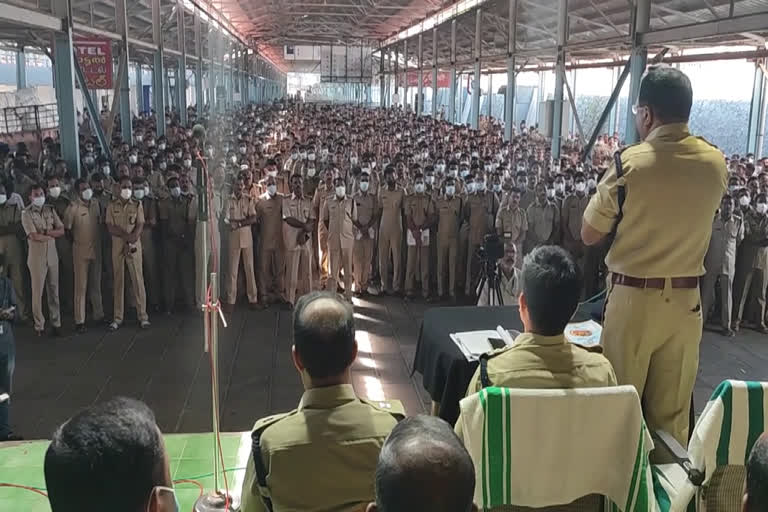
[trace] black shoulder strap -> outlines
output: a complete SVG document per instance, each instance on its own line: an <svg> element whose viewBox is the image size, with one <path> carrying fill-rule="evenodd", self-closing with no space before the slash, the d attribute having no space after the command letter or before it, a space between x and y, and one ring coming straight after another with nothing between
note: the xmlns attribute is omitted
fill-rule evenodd
<svg viewBox="0 0 768 512"><path fill-rule="evenodd" d="M489 356L487 353L481 355L479 359L480 371L480 376L482 388L492 387L493 385L489 377L487 368Z"/></svg>
<svg viewBox="0 0 768 512"><path fill-rule="evenodd" d="M260 441L263 429L256 429L252 434L252 455L254 462L254 468L259 488L267 488L267 471L261 456ZM272 512L273 508L271 498L262 495L260 495L268 512Z"/></svg>
<svg viewBox="0 0 768 512"><path fill-rule="evenodd" d="M623 176L623 167L621 159L621 153L618 151L614 153L614 162L616 171L617 185L617 192L618 212L612 231L615 236L619 222L623 219L623 206L626 196L625 182Z"/></svg>

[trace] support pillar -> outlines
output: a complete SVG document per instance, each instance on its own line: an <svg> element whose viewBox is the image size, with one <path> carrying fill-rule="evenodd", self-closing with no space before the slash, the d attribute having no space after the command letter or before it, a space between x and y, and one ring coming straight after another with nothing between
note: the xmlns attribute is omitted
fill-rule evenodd
<svg viewBox="0 0 768 512"><path fill-rule="evenodd" d="M379 54L380 52L380 63L379 68L380 78L379 82L380 86L380 96L379 107L386 107L385 95L385 61L384 63L385 48L381 48Z"/></svg>
<svg viewBox="0 0 768 512"><path fill-rule="evenodd" d="M400 80L399 73L399 57L398 52L397 45L395 45L394 50L394 65L393 74L394 88L394 92L393 96L397 96L398 101L393 101L394 105L390 105L398 108L399 104L400 92L399 84Z"/></svg>
<svg viewBox="0 0 768 512"><path fill-rule="evenodd" d="M477 130L479 125L480 97L481 60L481 44L482 40L481 35L482 13L482 9L478 8L475 13L476 22L475 31L474 58L474 70L472 88L472 92L470 116L470 125L472 129Z"/></svg>
<svg viewBox="0 0 768 512"><path fill-rule="evenodd" d="M509 4L508 29L508 47L507 70L507 84L505 98L505 105L504 118L505 126L504 137L505 141L511 141L514 123L514 110L516 90L516 59L515 55L516 51L516 29L517 7L517 0L508 0Z"/></svg>
<svg viewBox="0 0 768 512"><path fill-rule="evenodd" d="M763 98L765 95L765 76L758 63L755 63L755 71L754 75L752 99L750 105L746 153L751 153L756 154L758 135L760 132L760 126L765 122L761 118Z"/></svg>
<svg viewBox="0 0 768 512"><path fill-rule="evenodd" d="M608 122L608 126L606 130L607 131L615 130L616 122L617 124L616 115L617 113L615 104L614 107L611 111L610 116ZM611 86L613 90L617 82L617 78L618 68L612 66L611 71Z"/></svg>
<svg viewBox="0 0 768 512"><path fill-rule="evenodd" d="M152 80L153 103L156 119L156 131L158 137L165 135L166 128L165 117L165 84L166 80L165 76L162 26L160 6L160 0L152 0L153 43L156 47L153 58Z"/></svg>
<svg viewBox="0 0 768 512"><path fill-rule="evenodd" d="M187 55L186 51L185 12L182 0L177 0L176 3L178 42L179 49L181 54L178 59L176 86L178 99L177 104L181 124L185 127L188 123L187 116L187 86L186 71Z"/></svg>
<svg viewBox="0 0 768 512"><path fill-rule="evenodd" d="M404 91L403 96L403 104L404 110L408 110L408 44L407 39L403 41L404 66L403 67L404 71L403 76L403 87Z"/></svg>
<svg viewBox="0 0 768 512"><path fill-rule="evenodd" d="M210 22L207 26L208 34L209 69L208 72L209 78L208 82L209 92L209 109L211 113L215 112L216 104L216 74L215 65L217 38L217 32Z"/></svg>
<svg viewBox="0 0 768 512"><path fill-rule="evenodd" d="M195 54L197 58L197 62L195 67L196 71L195 81L196 101L196 108L199 116L202 116L202 111L204 104L203 75L203 52L202 31L202 27L199 10L195 7L194 17Z"/></svg>
<svg viewBox="0 0 768 512"><path fill-rule="evenodd" d="M567 0L558 0L557 50L556 60L555 77L554 106L552 132L551 152L553 160L558 160L560 156L563 119L563 99L565 72L565 45L567 41L568 20L567 5Z"/></svg>
<svg viewBox="0 0 768 512"><path fill-rule="evenodd" d="M489 83L487 98L487 115L489 121L492 116L492 110L493 88L493 81L492 76L493 76L490 72L488 75L488 85Z"/></svg>
<svg viewBox="0 0 768 512"><path fill-rule="evenodd" d="M136 77L136 93L138 110L142 113L148 110L144 104L143 89L143 84L142 67L141 63L136 63L136 69L135 67Z"/></svg>
<svg viewBox="0 0 768 512"><path fill-rule="evenodd" d="M437 115L438 85L438 43L437 41L438 37L437 26L433 30L433 59L432 82L432 93L431 114L433 119L436 119Z"/></svg>
<svg viewBox="0 0 768 512"><path fill-rule="evenodd" d="M764 84L760 108L759 126L758 126L756 146L754 153L756 158L760 158L764 155L763 147L764 149L765 131L766 117L768 114L768 94L766 94L766 88Z"/></svg>
<svg viewBox="0 0 768 512"><path fill-rule="evenodd" d="M639 90L642 77L645 71L647 60L647 47L638 44L639 35L648 31L650 18L650 0L637 0L635 7L635 13L632 33L633 39L633 47L630 59L631 66L630 75L630 89L628 98L625 137L626 144L631 144L637 142L637 134L634 121L634 116L630 115L632 107L636 102L639 94Z"/></svg>
<svg viewBox="0 0 768 512"><path fill-rule="evenodd" d="M423 79L423 33L418 34L418 77L417 98L415 104L417 117L423 114L424 105L423 92L424 94Z"/></svg>
<svg viewBox="0 0 768 512"><path fill-rule="evenodd" d="M16 69L17 89L24 89L27 87L26 72L26 56L24 47L20 46L16 53Z"/></svg>
<svg viewBox="0 0 768 512"><path fill-rule="evenodd" d="M451 38L450 61L451 70L450 71L449 99L448 106L448 120L452 123L456 123L456 82L457 78L456 73L456 19L451 20Z"/></svg>
<svg viewBox="0 0 768 512"><path fill-rule="evenodd" d="M128 40L128 27L126 5L125 0L115 0L117 32L122 38L119 44L120 52L125 57L120 59L120 64L124 67L122 73L118 72L118 76L121 81L119 85L119 100L121 124L121 135L124 141L132 144L132 118L130 100L130 88L128 68L130 62Z"/></svg>
<svg viewBox="0 0 768 512"><path fill-rule="evenodd" d="M72 29L71 6L69 0L53 0L53 15L63 19L63 32L54 32L53 37L53 47L54 63L53 68L54 80L56 85L57 107L59 119L59 131L61 147L61 157L67 164L68 169L76 176L80 177L80 168L78 130L75 101L75 77L72 35Z"/></svg>

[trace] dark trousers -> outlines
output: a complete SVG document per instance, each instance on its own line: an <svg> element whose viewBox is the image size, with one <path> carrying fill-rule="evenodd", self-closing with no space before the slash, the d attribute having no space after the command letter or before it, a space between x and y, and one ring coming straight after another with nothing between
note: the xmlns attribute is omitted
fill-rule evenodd
<svg viewBox="0 0 768 512"><path fill-rule="evenodd" d="M12 379L15 367L15 348L12 341L11 344L0 351L0 394L8 393L10 396L12 389ZM11 431L9 420L9 400L0 403L0 439L7 437Z"/></svg>

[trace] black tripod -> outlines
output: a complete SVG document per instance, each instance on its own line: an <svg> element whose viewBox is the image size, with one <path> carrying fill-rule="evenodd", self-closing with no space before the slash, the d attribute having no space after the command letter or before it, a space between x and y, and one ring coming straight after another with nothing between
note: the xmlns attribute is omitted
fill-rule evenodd
<svg viewBox="0 0 768 512"><path fill-rule="evenodd" d="M498 305L504 305L501 289L501 279L496 261L490 261L484 258L482 261L481 277L478 286L479 293L487 293L487 303L489 306Z"/></svg>

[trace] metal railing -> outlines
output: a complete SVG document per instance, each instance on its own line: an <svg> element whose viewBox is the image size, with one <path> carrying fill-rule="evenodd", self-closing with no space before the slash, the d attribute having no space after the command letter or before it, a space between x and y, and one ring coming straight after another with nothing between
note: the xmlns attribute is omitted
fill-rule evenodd
<svg viewBox="0 0 768 512"><path fill-rule="evenodd" d="M40 132L43 130L56 129L59 123L57 105L53 103L49 104L10 107L0 108L0 134L7 135L28 132Z"/></svg>

